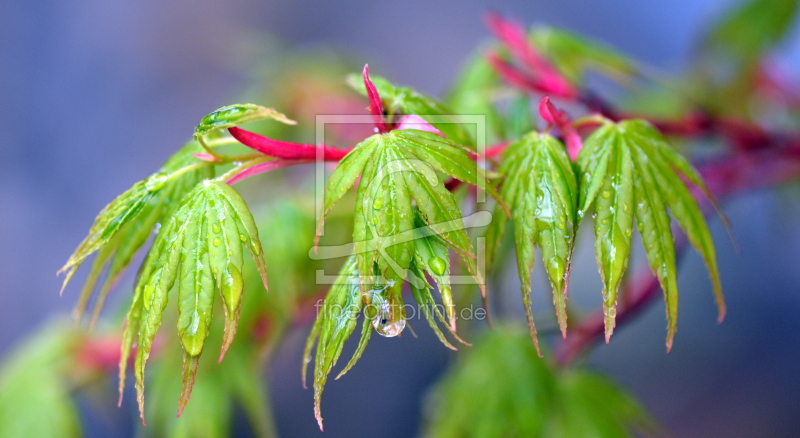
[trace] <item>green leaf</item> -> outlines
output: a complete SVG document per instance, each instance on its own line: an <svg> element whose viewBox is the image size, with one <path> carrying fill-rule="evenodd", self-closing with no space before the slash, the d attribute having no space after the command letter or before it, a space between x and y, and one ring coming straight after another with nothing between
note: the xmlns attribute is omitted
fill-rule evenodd
<svg viewBox="0 0 800 438"><path fill-rule="evenodd" d="M456 310L450 285L450 256L446 242L422 232L425 228L424 220L418 213L416 218L417 234L415 241L415 253L414 258L417 270L427 272L436 283L441 295L442 301L447 318L449 328L454 332L456 325ZM424 275L416 276L428 286ZM412 284L412 288L420 286ZM421 307L424 303L419 303Z"/></svg>
<svg viewBox="0 0 800 438"><path fill-rule="evenodd" d="M416 240L416 251L410 269L413 276L409 280L412 293L418 305L419 310L424 314L428 323L441 342L447 347L453 350L457 350L446 338L444 334L439 328L434 316L443 324L451 335L460 342L470 346L456 334L456 310L450 286L450 256L446 243L434 236L428 236L421 233ZM432 288L426 277L426 272L436 283L441 297L443 310L447 317L443 315L433 297L431 292Z"/></svg>
<svg viewBox="0 0 800 438"><path fill-rule="evenodd" d="M283 114L273 109L253 104L235 104L223 107L216 110L203 117L200 123L195 129L194 138L197 140L201 137L209 133L226 129L253 121L268 119L276 120L282 123L292 125L296 124L296 122L288 118Z"/></svg>
<svg viewBox="0 0 800 438"><path fill-rule="evenodd" d="M637 67L634 61L625 55L601 43L588 39L565 30L551 27L537 27L531 31L530 37L534 45L573 83L583 83L587 71L597 71L619 80L629 79L637 73Z"/></svg>
<svg viewBox="0 0 800 438"><path fill-rule="evenodd" d="M232 347L226 357L225 367L207 367L216 358L203 356L203 371L192 392L192 404L188 405L179 418L175 416L172 406L175 398L182 390L182 382L174 376L174 369L181 367L182 356L174 339L169 339L159 355L159 359L149 377L151 384L148 388L148 403L147 408L148 426L139 428L136 436L145 437L228 437L234 434L234 422L240 423L241 417L237 415L241 410L245 414L254 436L265 438L275 436L274 427L271 423L270 407L265 394L266 387L262 375L262 362L257 359L259 352L250 344L238 344ZM209 346L222 346L222 330L213 330L207 342Z"/></svg>
<svg viewBox="0 0 800 438"><path fill-rule="evenodd" d="M355 329L358 315L361 311L363 305L359 285L359 275L356 258L352 255L345 264L335 282L329 291L318 314L313 329L308 339L304 357L303 378L305 382L306 363L310 362L310 351L316 342L316 357L314 369L314 384L315 416L322 430L321 397L328 375L340 356L345 342Z"/></svg>
<svg viewBox="0 0 800 438"><path fill-rule="evenodd" d="M487 62L485 54L487 48L478 48L463 67L459 76L454 83L448 94L446 101L450 108L458 114L485 115L487 128L487 140L490 144L496 142L505 137L505 125L494 104L500 94L501 82L494 68Z"/></svg>
<svg viewBox="0 0 800 438"><path fill-rule="evenodd" d="M498 171L506 178L500 192L510 205L512 213L519 274L522 287L522 295L528 321L530 334L538 351L538 342L531 309L531 276L534 266L534 247L540 247L544 264L552 289L554 305L562 334L566 336L567 320L566 303L570 261L573 248L577 217L578 186L571 162L562 143L550 135L533 132L507 146ZM494 252L507 224L499 208L487 233L490 241L489 253Z"/></svg>
<svg viewBox="0 0 800 438"><path fill-rule="evenodd" d="M445 104L435 99L408 87L396 86L380 76L370 76L384 104L390 123L398 122L394 115L419 115L455 143L465 145L474 146L475 140L465 128L463 123L458 123L455 117L456 113ZM367 96L361 75L352 74L348 76L348 84L362 95Z"/></svg>
<svg viewBox="0 0 800 438"><path fill-rule="evenodd" d="M361 334L358 345L353 355L347 364L336 377L337 380L344 375L360 360L371 337L373 330L373 321L364 316L362 325Z"/></svg>
<svg viewBox="0 0 800 438"><path fill-rule="evenodd" d="M667 349L671 348L677 325L678 297L674 243L668 209L705 261L711 277L721 318L725 311L714 246L702 212L681 178L681 173L708 193L696 170L670 147L658 131L647 122L640 120L628 120L617 124L608 122L587 139L577 161L581 171L580 186L581 198L578 216L583 217L593 205L595 213L596 256L604 286L603 295L607 341L614 330L618 289L626 269L629 257L632 225L635 217L651 269L657 277L665 295L668 322Z"/></svg>
<svg viewBox="0 0 800 438"><path fill-rule="evenodd" d="M716 52L740 62L743 68L757 63L764 54L778 44L789 32L793 27L798 9L798 0L748 0L743 2L724 16L711 30L705 41L705 49L713 53Z"/></svg>
<svg viewBox="0 0 800 438"><path fill-rule="evenodd" d="M71 396L72 384L68 378L67 372L76 359L73 353L81 338L70 323L65 322L50 324L38 333L26 340L16 349L8 354L0 367L0 437L34 437L77 438L83 436L78 406Z"/></svg>
<svg viewBox="0 0 800 438"><path fill-rule="evenodd" d="M360 144L343 159L331 177L326 192L323 215L318 220L317 237L321 234L324 218L360 176L354 216L353 236L355 253L326 298L323 310L348 300L363 300L365 319L358 349L340 376L352 367L361 356L373 330L386 337L398 336L406 325L401 291L409 269L414 270L415 297L427 306L433 302L422 270L429 270L439 285L450 323L446 325L454 332L455 313L449 283L449 259L448 248L458 253L480 286L484 287L464 225L460 209L436 172L442 173L474 185L483 184L488 192L499 199L499 194L486 182L483 175L464 149L435 134L414 130L397 130L373 136ZM347 315L347 325L325 311L318 316L306 345L305 363L309 362L314 343L318 340L315 370L316 415L321 425L319 405L322 389L329 373L339 356L343 343L355 330L355 316L360 309L355 309L353 315ZM351 285L351 290L339 285L347 275L357 276L358 287Z"/></svg>
<svg viewBox="0 0 800 438"><path fill-rule="evenodd" d="M467 349L438 385L429 398L425 411L428 416L423 436L441 438L559 437L557 438L660 436L653 420L635 399L611 382L595 373L584 370L560 370L550 362L539 358L525 331L512 327L500 326L482 336L473 348Z"/></svg>
<svg viewBox="0 0 800 438"><path fill-rule="evenodd" d="M507 138L512 139L517 139L531 131L535 130L534 121L534 117L531 111L531 99L527 94L519 93L517 97L512 101L508 111L507 123L508 133Z"/></svg>
<svg viewBox="0 0 800 438"><path fill-rule="evenodd" d="M77 318L81 317L104 271L106 278L101 287L92 318L92 326L96 320L109 290L130 264L134 256L150 237L155 227L174 212L181 198L202 180L214 177L213 167L194 158L191 154L203 151L196 142L190 142L170 158L157 173L136 184L104 208L97 217L87 236L61 270L66 272L65 287L76 271L89 255L98 251L74 312Z"/></svg>
<svg viewBox="0 0 800 438"><path fill-rule="evenodd" d="M174 368L179 367L182 359L173 349L159 357L159 361L151 376L152 390L148 389L148 404L147 408L148 426L139 428L139 437L166 437L175 438L199 436L213 438L230 437L233 412L233 398L223 375L206 376L198 381L193 390L194 402L181 413L180 417L176 417L172 407L175 397L181 390L181 380L175 379ZM225 371L231 373L241 373L245 370L233 368Z"/></svg>
<svg viewBox="0 0 800 438"><path fill-rule="evenodd" d="M304 356L302 379L305 385L306 364L310 362L311 350L316 342L316 351L314 377L315 416L322 431L321 396L332 367L337 363L345 342L354 331L358 317L363 305L364 316L361 339L353 357L335 379L339 378L352 368L362 355L373 330L384 336L391 337L396 336L403 330L406 322L401 293L403 283L390 281L384 284L376 284L366 294L362 295L356 257L351 256L342 269L339 276L326 297L307 341Z"/></svg>
<svg viewBox="0 0 800 438"><path fill-rule="evenodd" d="M400 130L370 137L359 145L345 157L332 175L326 191L324 213L318 220L317 236L321 234L324 217L361 175L361 180L357 194L354 222L354 240L363 293L372 285L373 264L377 264L379 273L388 280L402 281L409 266L414 252L414 212L411 199L415 201L426 226L461 255L470 272L482 286L470 241L464 229L461 213L452 195L444 186L437 171L473 185L482 184L491 195L500 198L495 189L489 184L465 150L435 134L414 130Z"/></svg>
<svg viewBox="0 0 800 438"><path fill-rule="evenodd" d="M559 438L583 437L587 436L605 438L644 436L663 436L654 420L637 400L603 375L580 370L568 372L559 377L559 412L547 435ZM637 430L640 434L633 434L631 430Z"/></svg>
<svg viewBox="0 0 800 438"><path fill-rule="evenodd" d="M226 315L225 337L221 351L221 358L229 346L236 329L242 289L242 247L246 245L255 260L266 289L266 275L261 245L252 215L240 195L226 184L218 181L207 180L185 196L180 205L166 226L162 227L146 259L138 279L123 341L123 355L120 368L122 380L129 350L138 329L138 347L136 361L137 397L143 418L144 412L144 369L155 336L161 324L169 292L178 281L178 330L184 350L184 389L178 409L183 408L188 400L194 380L198 358L202 352L210 324L215 290L220 291Z"/></svg>

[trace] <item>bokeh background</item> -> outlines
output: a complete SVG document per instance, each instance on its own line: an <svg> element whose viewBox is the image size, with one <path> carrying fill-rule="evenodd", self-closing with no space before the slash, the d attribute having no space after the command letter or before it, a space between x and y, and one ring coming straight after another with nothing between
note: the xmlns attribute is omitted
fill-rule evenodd
<svg viewBox="0 0 800 438"><path fill-rule="evenodd" d="M441 94L470 50L489 37L481 18L489 7L527 22L561 26L593 36L664 71L678 71L688 65L704 27L737 0L614 1L540 0L487 2L472 0L436 3L419 0L392 2L227 1L219 2L132 0L99 1L3 0L0 4L0 310L0 357L49 317L67 313L76 300L77 286L58 296L61 279L54 275L86 232L97 212L111 199L160 165L189 135L201 116L231 101L249 83L254 67L266 63L281 63L281 59L258 59L265 43L300 49L322 45L343 50L359 63L369 62L376 72L433 94ZM665 329L663 305L653 307L635 322L617 331L610 345L597 347L588 361L631 389L666 427L679 437L800 437L800 214L800 191L789 187L777 191L747 194L725 204L742 251L737 255L718 221L713 226L729 308L728 320L718 327L704 267L696 253L683 258L679 280L682 291L680 329L673 352L665 355L663 344ZM436 379L451 356L425 328L419 338L375 339L362 362L345 378L327 386L325 400L327 437L409 437L416 433L426 387ZM312 393L301 389L298 368L305 330L291 334L269 370L275 414L282 437L313 436L319 433L312 415ZM126 429L117 429L120 418L88 418L89 436L123 436L133 430L133 416L119 414ZM575 271L591 271L574 293L600 295L590 247L578 249ZM800 33L794 31L775 58L796 79L800 79ZM111 301L127 299L121 289Z"/></svg>

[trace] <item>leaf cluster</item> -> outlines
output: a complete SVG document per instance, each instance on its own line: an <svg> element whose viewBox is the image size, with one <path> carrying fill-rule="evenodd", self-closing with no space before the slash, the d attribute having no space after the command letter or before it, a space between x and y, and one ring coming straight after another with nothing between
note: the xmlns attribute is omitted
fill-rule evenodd
<svg viewBox="0 0 800 438"><path fill-rule="evenodd" d="M423 436L442 438L493 437L611 437L659 436L654 421L637 401L613 382L594 372L583 370L557 370L551 362L540 359L524 333L513 327L499 327L487 333L463 355L428 398L428 422Z"/></svg>

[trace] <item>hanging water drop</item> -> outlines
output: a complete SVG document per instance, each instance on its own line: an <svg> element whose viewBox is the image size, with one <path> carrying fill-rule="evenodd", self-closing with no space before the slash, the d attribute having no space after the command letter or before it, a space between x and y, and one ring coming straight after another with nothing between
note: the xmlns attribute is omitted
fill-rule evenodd
<svg viewBox="0 0 800 438"><path fill-rule="evenodd" d="M406 325L405 319L402 319L392 322L380 316L373 321L373 326L377 333L385 337L395 337L399 335L404 329Z"/></svg>
<svg viewBox="0 0 800 438"><path fill-rule="evenodd" d="M215 223L212 227L212 231L215 233L219 233L221 232L221 228L220 225Z"/></svg>

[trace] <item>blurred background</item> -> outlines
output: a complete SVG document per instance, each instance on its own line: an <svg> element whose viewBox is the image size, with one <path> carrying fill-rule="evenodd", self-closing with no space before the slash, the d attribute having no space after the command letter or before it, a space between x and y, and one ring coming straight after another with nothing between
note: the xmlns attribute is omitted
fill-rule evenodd
<svg viewBox="0 0 800 438"><path fill-rule="evenodd" d="M158 167L190 134L203 114L234 101L251 83L259 66L282 63L280 57L264 60L274 46L295 49L328 47L344 51L358 64L369 62L374 72L435 95L441 95L468 54L489 36L481 17L490 8L526 22L559 26L595 37L663 71L674 72L686 67L706 25L737 0L613 1L463 1L433 4L424 1L386 2L231 1L219 2L132 0L103 1L3 0L0 16L0 269L0 357L54 314L66 314L76 302L77 285L58 296L62 279L54 275L84 236L96 213L115 196ZM797 324L800 307L800 191L789 186L781 190L743 195L724 205L742 250L737 255L718 221L712 223L729 308L726 323L717 325L710 287L700 257L693 253L682 260L680 273L681 303L680 328L672 354L664 354L664 305L655 306L593 352L588 361L629 388L676 437L800 437L800 329ZM327 437L415 435L425 391L452 357L425 328L419 338L375 339L362 360L345 379L328 384L325 395ZM312 393L301 389L298 370L307 328L290 334L269 370L275 416L282 437L319 435L312 413ZM588 272L573 280L573 294L600 297L591 245L579 247L573 272ZM796 29L776 54L776 60L795 79L800 79L800 32ZM114 418L89 418L89 436L122 435ZM122 287L109 299L116 304L129 299ZM545 306L548 299L541 297L534 305ZM131 431L135 420L125 415ZM515 283L508 290L517 298Z"/></svg>

